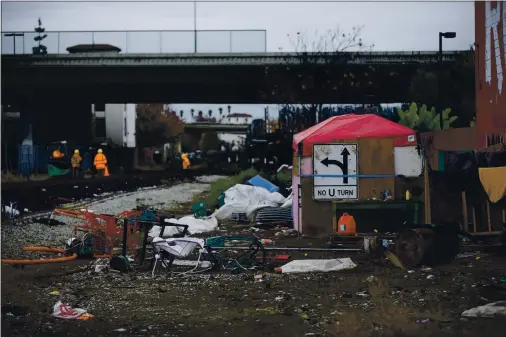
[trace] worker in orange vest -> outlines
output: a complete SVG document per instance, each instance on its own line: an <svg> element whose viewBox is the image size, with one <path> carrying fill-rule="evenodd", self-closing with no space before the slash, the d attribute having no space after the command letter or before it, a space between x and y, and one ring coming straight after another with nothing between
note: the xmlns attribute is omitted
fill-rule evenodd
<svg viewBox="0 0 506 337"><path fill-rule="evenodd" d="M187 154L183 153L181 155L181 163L182 167L181 176L181 181L184 181L188 176L188 172L187 170L188 168L191 164Z"/></svg>
<svg viewBox="0 0 506 337"><path fill-rule="evenodd" d="M190 165L190 161L187 155L188 154L183 153L182 155L181 153L182 165L183 170L187 169L191 164Z"/></svg>
<svg viewBox="0 0 506 337"><path fill-rule="evenodd" d="M98 149L97 154L94 159L94 165L96 169L99 176L108 176L108 174L106 174L107 166L107 159L105 155L103 153L102 149Z"/></svg>
<svg viewBox="0 0 506 337"><path fill-rule="evenodd" d="M78 178L79 174L80 167L82 159L82 157L81 157L78 149L74 149L74 154L71 159L72 170L72 174L73 178Z"/></svg>
<svg viewBox="0 0 506 337"><path fill-rule="evenodd" d="M66 155L62 152L61 152L59 148L56 148L52 153L53 159L61 159Z"/></svg>

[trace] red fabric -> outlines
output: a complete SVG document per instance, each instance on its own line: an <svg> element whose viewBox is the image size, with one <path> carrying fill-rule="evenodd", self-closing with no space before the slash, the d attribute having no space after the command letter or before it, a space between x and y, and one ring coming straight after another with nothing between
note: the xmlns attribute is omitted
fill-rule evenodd
<svg viewBox="0 0 506 337"><path fill-rule="evenodd" d="M409 128L374 114L363 114L359 115L353 114L334 116L310 128L296 134L293 139L293 149L297 153L297 144L303 140L303 155L307 156L312 153L312 145L330 143L339 140L366 138L394 138L394 146L399 147L416 145L415 136L415 131Z"/></svg>

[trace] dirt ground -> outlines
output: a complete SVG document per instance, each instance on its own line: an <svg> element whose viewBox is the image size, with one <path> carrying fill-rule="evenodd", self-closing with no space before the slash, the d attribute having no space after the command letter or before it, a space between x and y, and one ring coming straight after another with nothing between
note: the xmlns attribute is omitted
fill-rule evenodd
<svg viewBox="0 0 506 337"><path fill-rule="evenodd" d="M392 266L385 259L374 259L353 253L345 255L324 255L338 257L349 256L358 266L351 270L329 273L293 274L269 274L269 279L260 281L248 270L235 275L229 271L204 273L187 276L168 276L160 270L153 280L150 270L139 270L126 274L116 273L70 272L82 269L93 262L78 260L62 264L31 266L22 270L2 264L2 335L9 336L237 336L243 337L279 336L505 336L506 322L505 318L489 318L471 319L461 318L462 312L475 306L506 299L506 258L481 255L456 259L451 264L430 268L418 268L408 272ZM70 306L87 309L95 317L87 321L64 320L51 317L52 307L60 299ZM323 258L322 253L293 253L292 258ZM299 239L299 245L324 246L325 242ZM50 295L56 289L62 295Z"/></svg>

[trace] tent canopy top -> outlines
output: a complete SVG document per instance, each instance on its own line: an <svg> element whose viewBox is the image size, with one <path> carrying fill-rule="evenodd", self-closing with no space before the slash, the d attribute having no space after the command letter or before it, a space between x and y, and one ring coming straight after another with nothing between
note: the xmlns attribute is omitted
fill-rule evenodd
<svg viewBox="0 0 506 337"><path fill-rule="evenodd" d="M395 146L416 146L415 131L407 127L391 121L378 115L370 114L346 114L332 117L310 128L296 134L293 139L293 149L296 153L299 142L303 142L303 157L312 154L312 145L330 143L340 140L367 138L394 138L394 142Z"/></svg>

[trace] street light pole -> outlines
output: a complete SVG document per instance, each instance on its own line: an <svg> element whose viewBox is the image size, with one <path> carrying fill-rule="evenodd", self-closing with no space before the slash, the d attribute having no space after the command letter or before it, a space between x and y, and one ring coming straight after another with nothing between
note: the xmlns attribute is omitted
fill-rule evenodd
<svg viewBox="0 0 506 337"><path fill-rule="evenodd" d="M14 50L13 52L15 56L16 54L16 37L23 37L23 52L24 50L24 33L7 33L3 35L6 37L12 37L13 39L13 46Z"/></svg>
<svg viewBox="0 0 506 337"><path fill-rule="evenodd" d="M443 111L441 105L441 91L442 87L441 82L442 84L441 78L443 73L443 69L442 65L443 61L443 51L442 42L443 38L451 39L456 37L456 32L439 32L439 40L438 63L438 81L437 104L439 110L440 108L440 127L442 131L444 126L443 115Z"/></svg>
<svg viewBox="0 0 506 337"><path fill-rule="evenodd" d="M197 53L197 17L197 1L195 0L194 3L194 53Z"/></svg>

